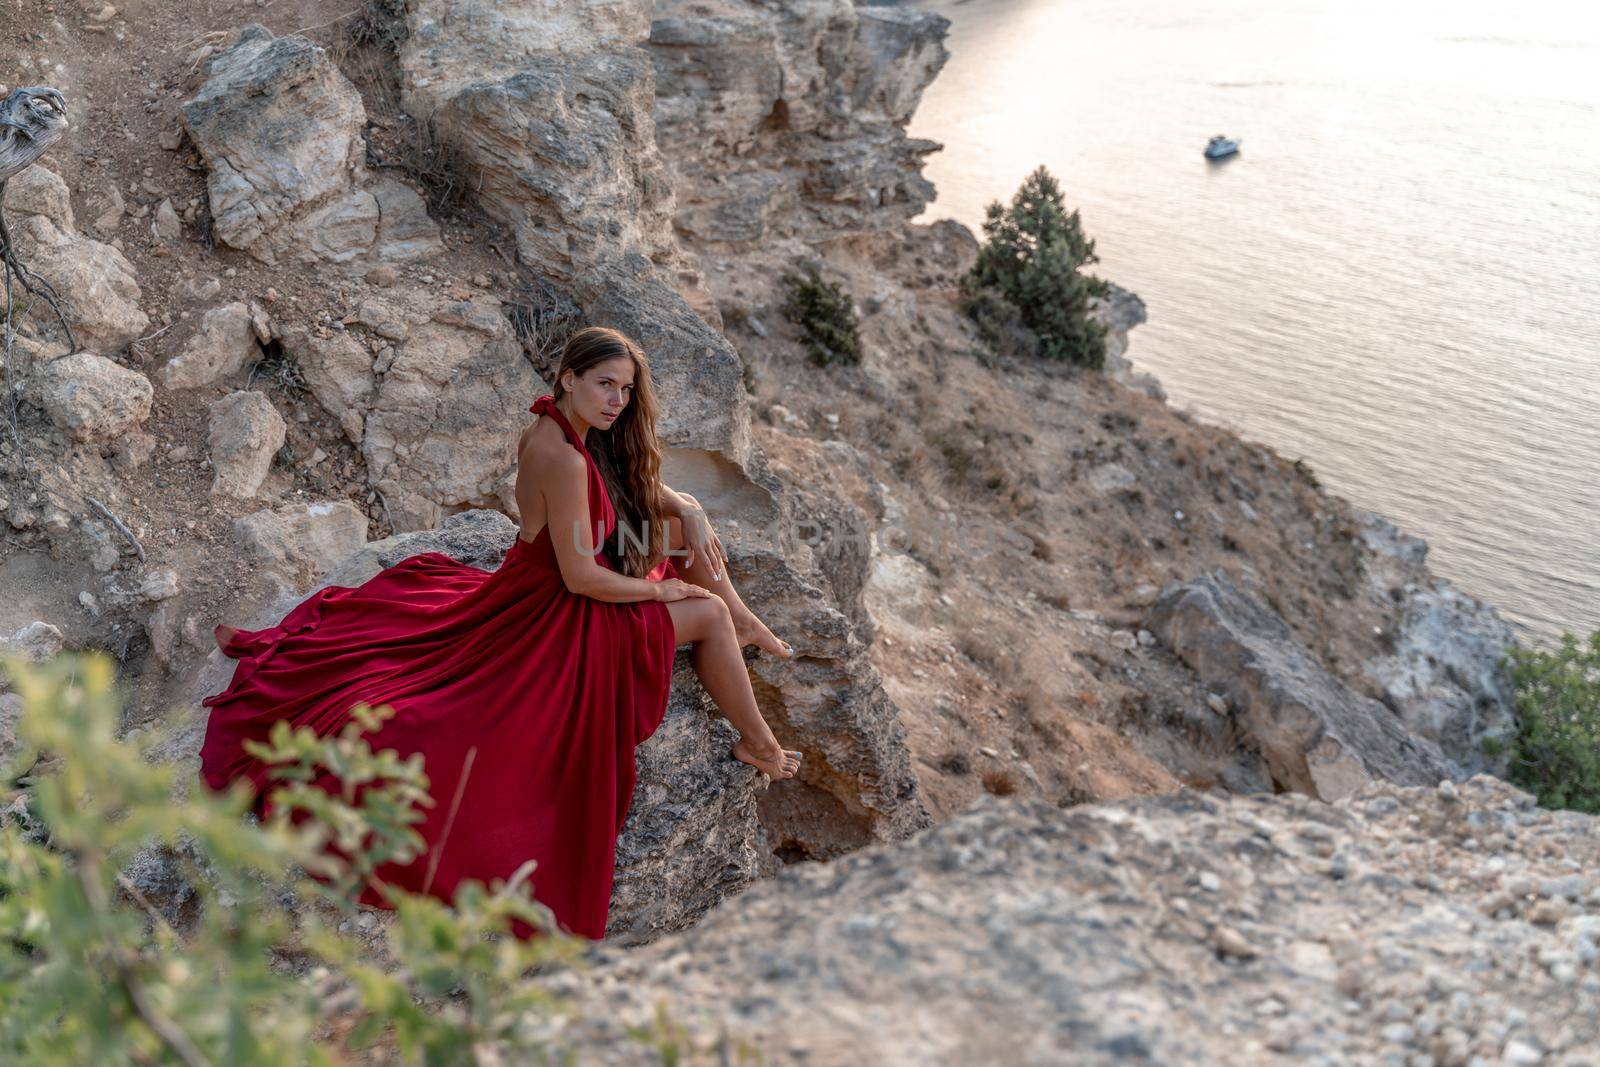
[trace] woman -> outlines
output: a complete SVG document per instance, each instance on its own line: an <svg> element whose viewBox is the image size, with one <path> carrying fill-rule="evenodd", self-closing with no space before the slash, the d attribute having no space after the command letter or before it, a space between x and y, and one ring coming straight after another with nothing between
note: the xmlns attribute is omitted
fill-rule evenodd
<svg viewBox="0 0 1600 1067"><path fill-rule="evenodd" d="M268 768L243 750L245 740L264 741L278 719L325 734L341 729L358 701L397 709L368 739L374 751L392 747L402 759L420 751L434 803L415 827L427 845L413 863L380 865L378 881L451 901L460 880L507 878L529 858L536 860L532 892L571 933L599 940L604 932L614 872L614 847L635 787L634 747L654 733L666 709L676 646L689 642L695 670L715 703L741 733L731 755L778 779L795 775L801 753L783 750L758 710L740 649L753 643L785 659L794 656L741 602L724 569L725 554L696 500L660 484L655 401L647 359L635 342L613 329L594 327L575 333L565 345L553 392L532 404L540 418L520 435L516 491L521 530L496 571L488 574L435 551L409 557L357 587L327 586L301 602L275 627L253 631L218 625L215 636L224 653L241 661L228 688L201 701L212 709L201 754L201 781L218 791L243 776L256 788L256 813L270 815ZM388 907L377 887L368 886L359 902ZM338 788L330 772L316 784ZM535 932L517 920L519 937Z"/></svg>

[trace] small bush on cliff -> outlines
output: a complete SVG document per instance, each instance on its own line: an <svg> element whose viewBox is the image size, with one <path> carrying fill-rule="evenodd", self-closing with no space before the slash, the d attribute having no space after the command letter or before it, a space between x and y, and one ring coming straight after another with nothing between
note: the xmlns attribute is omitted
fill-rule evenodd
<svg viewBox="0 0 1600 1067"><path fill-rule="evenodd" d="M1572 633L1564 631L1558 651L1511 649L1507 654L1515 690L1518 731L1511 744L1510 778L1518 786L1534 794L1542 806L1600 814L1600 630L1595 631L1583 648Z"/></svg>
<svg viewBox="0 0 1600 1067"><path fill-rule="evenodd" d="M10 656L3 663L25 704L16 731L21 744L0 769L0 1062L19 1065L222 1064L283 1065L348 1063L350 1051L385 1045L385 1063L544 1062L561 1006L525 974L531 967L573 959L582 943L551 928L548 910L526 894L528 867L492 887L462 883L453 907L376 882L378 862L414 858L423 841L410 827L427 781L418 758L402 762L391 749L374 755L361 735L393 711L358 705L352 723L336 738L282 728L257 750L289 783L273 792L274 816L259 826L243 819L249 800L241 788L220 796L197 785L186 803L172 802L173 767L149 764L150 734L131 745L113 738L119 716L109 656L62 656L40 668ZM194 931L180 933L122 873L135 852L156 841L167 843L201 902ZM316 899L353 918L356 891L377 884L397 909L386 943L395 965L385 968L357 957L357 947L291 902ZM318 767L333 771L345 787L341 795L307 785ZM511 934L513 918L548 933L524 942ZM323 850L330 838L348 860Z"/></svg>
<svg viewBox="0 0 1600 1067"><path fill-rule="evenodd" d="M858 363L862 355L858 330L858 318L851 298L839 285L824 280L814 265L806 264L803 274L787 273L781 279L789 290L781 310L785 318L801 328L803 342L814 362L823 365L840 361Z"/></svg>
<svg viewBox="0 0 1600 1067"><path fill-rule="evenodd" d="M1042 165L1028 176L1006 209L998 200L990 203L983 229L987 239L970 271L963 278L963 307L976 323L987 344L1002 355L1031 347L1041 356L1097 369L1103 366L1106 350L1104 324L1090 316L1091 299L1109 294L1106 281L1079 271L1085 264L1098 262L1093 241L1083 235L1078 210L1067 213L1059 184Z"/></svg>

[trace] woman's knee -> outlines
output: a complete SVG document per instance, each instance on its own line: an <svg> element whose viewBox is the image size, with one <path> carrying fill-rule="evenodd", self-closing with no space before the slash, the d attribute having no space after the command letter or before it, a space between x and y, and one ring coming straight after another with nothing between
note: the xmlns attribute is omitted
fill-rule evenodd
<svg viewBox="0 0 1600 1067"><path fill-rule="evenodd" d="M711 617L712 625L719 628L725 628L731 631L733 627L731 610L725 600L716 591L711 591L709 596L700 599L704 602L704 609Z"/></svg>
<svg viewBox="0 0 1600 1067"><path fill-rule="evenodd" d="M671 606L679 609L673 613L679 644L707 639L723 632L732 632L733 626L731 612L726 603L719 595L714 593L706 597L694 597L674 602Z"/></svg>

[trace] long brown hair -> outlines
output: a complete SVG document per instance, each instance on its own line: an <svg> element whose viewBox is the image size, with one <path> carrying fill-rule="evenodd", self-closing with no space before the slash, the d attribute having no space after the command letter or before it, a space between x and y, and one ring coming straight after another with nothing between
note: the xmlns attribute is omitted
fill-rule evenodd
<svg viewBox="0 0 1600 1067"><path fill-rule="evenodd" d="M633 395L609 430L594 429L583 441L600 471L616 515L616 527L601 549L618 572L643 579L666 556L667 530L660 474L661 454L656 431L658 408L647 357L639 345L623 333L609 327L593 326L574 332L564 345L551 393L558 402L567 394L560 380L569 369L579 378L595 365L622 355L632 359L635 371ZM591 516L591 523L598 523L600 516Z"/></svg>

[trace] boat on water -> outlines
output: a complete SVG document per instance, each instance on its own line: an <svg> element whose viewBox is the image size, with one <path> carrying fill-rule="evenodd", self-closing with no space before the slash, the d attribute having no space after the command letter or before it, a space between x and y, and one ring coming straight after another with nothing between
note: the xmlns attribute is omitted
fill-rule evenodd
<svg viewBox="0 0 1600 1067"><path fill-rule="evenodd" d="M1206 158L1220 158L1237 152L1241 143L1240 139L1227 137L1223 135L1216 135L1210 138L1204 150Z"/></svg>

